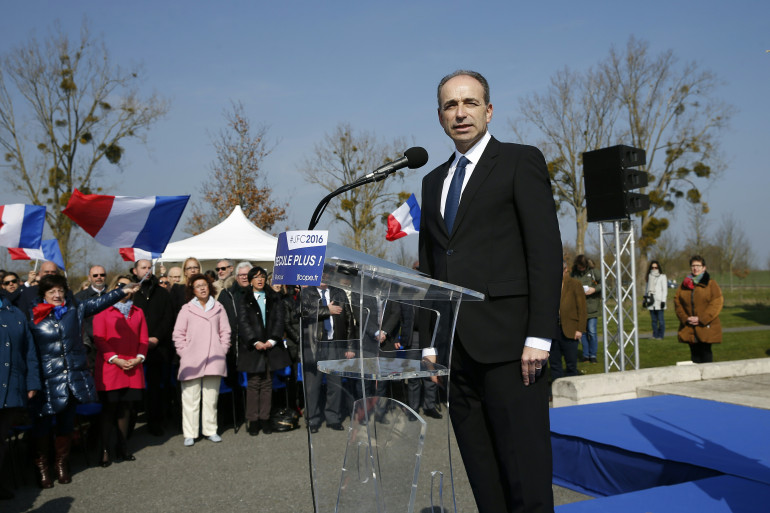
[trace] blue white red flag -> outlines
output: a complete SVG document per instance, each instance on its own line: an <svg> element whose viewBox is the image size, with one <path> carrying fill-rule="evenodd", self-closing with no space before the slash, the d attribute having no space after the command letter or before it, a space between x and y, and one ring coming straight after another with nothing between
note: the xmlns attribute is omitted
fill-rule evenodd
<svg viewBox="0 0 770 513"><path fill-rule="evenodd" d="M51 239L42 241L41 247L36 249L26 248L7 248L12 260L45 260L53 262L63 271L65 268L63 257L56 239Z"/></svg>
<svg viewBox="0 0 770 513"><path fill-rule="evenodd" d="M411 234L419 233L420 219L421 211L418 203L413 193L405 203L398 207L393 213L388 216L388 229L386 237L387 241L393 241Z"/></svg>
<svg viewBox="0 0 770 513"><path fill-rule="evenodd" d="M162 253L155 252L151 252L147 251L137 248L120 248L119 253L124 261L133 262L140 260L148 260L152 261L160 257Z"/></svg>
<svg viewBox="0 0 770 513"><path fill-rule="evenodd" d="M102 195L85 195L75 189L66 207L62 212L103 245L120 248L127 247L143 249L150 252L163 253L182 215L190 196L167 196L133 197Z"/></svg>
<svg viewBox="0 0 770 513"><path fill-rule="evenodd" d="M42 206L19 204L11 204L7 205L0 205L0 246L11 248L27 247L34 248L39 248L41 244L45 220L46 207Z"/></svg>

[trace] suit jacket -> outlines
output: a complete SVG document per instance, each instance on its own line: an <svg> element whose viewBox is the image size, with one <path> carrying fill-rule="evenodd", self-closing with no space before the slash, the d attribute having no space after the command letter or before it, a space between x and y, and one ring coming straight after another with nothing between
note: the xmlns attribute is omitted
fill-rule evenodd
<svg viewBox="0 0 770 513"><path fill-rule="evenodd" d="M587 303L585 294L581 283L577 279L566 276L563 279L560 306L560 322L563 336L573 341L576 331L585 332L587 321Z"/></svg>
<svg viewBox="0 0 770 513"><path fill-rule="evenodd" d="M333 330L332 339L339 342L333 345L327 344L318 344L318 340L324 340L324 321L330 317L329 307L321 304L321 298L317 288L309 285L301 290L302 322L307 340L303 342L303 357L306 362L315 362L328 359L339 359L344 358L344 350L356 350L352 345L352 341L355 336L355 322L350 304L344 291L335 287L329 287L329 296L332 303L342 306L342 313L331 316L333 320Z"/></svg>
<svg viewBox="0 0 770 513"><path fill-rule="evenodd" d="M454 157L432 171L423 179L420 236L420 270L435 278L484 293L484 302L470 301L461 305L455 333L470 356L481 363L494 363L520 359L527 336L553 339L559 336L557 320L558 316L562 254L560 235L548 172L542 154L534 147L499 142L492 137L475 167L462 195L452 233L448 233L440 209L442 186ZM421 335L421 346L429 343L431 338Z"/></svg>
<svg viewBox="0 0 770 513"><path fill-rule="evenodd" d="M89 366L93 367L95 356L96 348L94 340L93 323L94 317L89 317L84 320L83 329L83 341L88 352ZM106 286L100 294L94 290L90 285L87 289L77 292L74 296L75 300L79 303L94 297L98 297L108 292Z"/></svg>

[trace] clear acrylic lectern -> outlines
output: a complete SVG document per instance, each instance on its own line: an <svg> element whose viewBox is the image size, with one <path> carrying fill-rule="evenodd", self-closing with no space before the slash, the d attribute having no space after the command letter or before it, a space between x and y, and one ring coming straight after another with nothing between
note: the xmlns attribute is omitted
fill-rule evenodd
<svg viewBox="0 0 770 513"><path fill-rule="evenodd" d="M317 290L302 290L301 342L302 376L305 395L306 419L319 428L309 431L310 457L314 506L317 513L372 512L456 511L450 447L449 418L427 421L397 397L404 397L406 380L440 378L448 387L450 359L456 315L462 301L483 300L483 294L428 278L414 271L332 243L327 249L322 282L329 288L330 300ZM423 336L431 336L430 344L439 353L435 363L423 359L419 346L405 350L382 346L383 318L394 309L407 309L415 323L421 321ZM341 312L329 318L329 304L341 307ZM353 329L345 329L345 316L353 316ZM328 425L342 422L343 430L330 429ZM326 417L326 425L319 424Z"/></svg>

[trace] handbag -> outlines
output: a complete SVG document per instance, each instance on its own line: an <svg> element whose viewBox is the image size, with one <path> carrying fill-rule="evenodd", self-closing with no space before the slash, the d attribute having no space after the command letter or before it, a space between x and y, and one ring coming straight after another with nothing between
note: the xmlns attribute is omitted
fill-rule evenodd
<svg viewBox="0 0 770 513"><path fill-rule="evenodd" d="M642 307L647 308L653 305L654 303L654 298L652 294L650 293L645 293L643 296Z"/></svg>

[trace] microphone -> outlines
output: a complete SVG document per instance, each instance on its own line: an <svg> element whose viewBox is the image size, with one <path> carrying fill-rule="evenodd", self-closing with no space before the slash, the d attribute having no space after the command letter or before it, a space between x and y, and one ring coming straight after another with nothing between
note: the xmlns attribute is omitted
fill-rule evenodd
<svg viewBox="0 0 770 513"><path fill-rule="evenodd" d="M427 151L421 147L411 147L404 152L404 156L392 162L390 162L378 168L374 171L363 176L354 182L356 184L380 181L396 171L405 167L412 169L419 168L426 164L429 158Z"/></svg>

